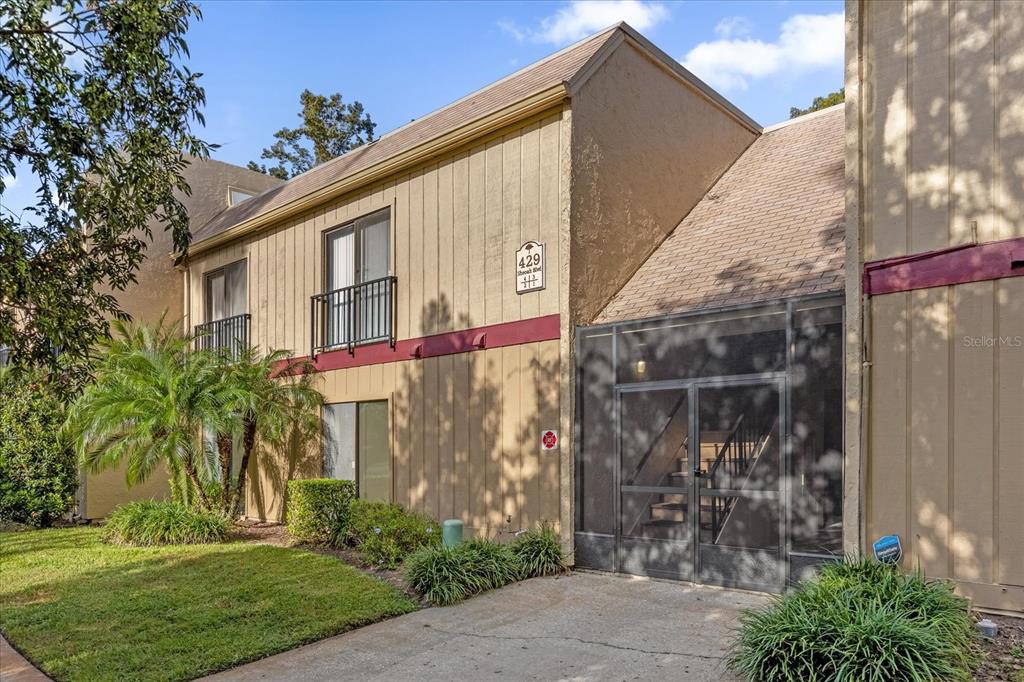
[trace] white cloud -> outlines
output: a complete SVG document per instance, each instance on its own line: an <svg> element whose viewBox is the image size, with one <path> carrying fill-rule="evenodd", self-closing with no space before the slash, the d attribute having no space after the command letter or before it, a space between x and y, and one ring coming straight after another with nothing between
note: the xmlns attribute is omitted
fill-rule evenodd
<svg viewBox="0 0 1024 682"><path fill-rule="evenodd" d="M12 188L16 186L18 182L16 177L7 173L2 176L2 182L4 186L8 189Z"/></svg>
<svg viewBox="0 0 1024 682"><path fill-rule="evenodd" d="M668 17L669 12L666 6L659 2L649 2L641 0L574 0L553 14L541 20L538 26L532 28L520 26L508 20L499 21L499 27L519 41L530 41L564 45L573 42L621 21L625 21L639 31L649 30Z"/></svg>
<svg viewBox="0 0 1024 682"><path fill-rule="evenodd" d="M728 17L719 21L714 30L718 37L724 39L739 38L749 36L753 29L753 25L749 20L743 17Z"/></svg>
<svg viewBox="0 0 1024 682"><path fill-rule="evenodd" d="M844 18L842 12L824 15L795 14L782 24L780 34L775 42L767 42L749 37L749 33L734 33L743 26L726 23L733 20L723 20L716 29L720 39L698 44L682 58L683 65L714 87L724 90L745 90L750 80L785 73L803 72L842 64L844 56Z"/></svg>

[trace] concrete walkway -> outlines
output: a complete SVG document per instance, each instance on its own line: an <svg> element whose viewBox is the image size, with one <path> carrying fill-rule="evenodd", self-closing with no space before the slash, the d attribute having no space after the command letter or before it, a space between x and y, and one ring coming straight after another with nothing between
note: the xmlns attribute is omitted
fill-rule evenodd
<svg viewBox="0 0 1024 682"><path fill-rule="evenodd" d="M723 662L741 609L764 604L764 597L748 593L603 574L576 573L567 577L536 579L484 594L452 607L426 609L325 640L207 678L213 680L442 680L446 682L490 680L732 680Z"/></svg>
<svg viewBox="0 0 1024 682"><path fill-rule="evenodd" d="M0 682L51 682L49 678L37 669L14 649L4 637L0 636Z"/></svg>

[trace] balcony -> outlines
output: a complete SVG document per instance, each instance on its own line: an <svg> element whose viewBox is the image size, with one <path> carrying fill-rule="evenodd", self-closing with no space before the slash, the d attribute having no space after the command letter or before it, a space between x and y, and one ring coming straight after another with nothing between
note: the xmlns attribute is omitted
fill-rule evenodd
<svg viewBox="0 0 1024 682"><path fill-rule="evenodd" d="M395 287L397 277L389 276L311 296L311 358L324 351L345 347L351 354L357 345L387 340L394 347Z"/></svg>
<svg viewBox="0 0 1024 682"><path fill-rule="evenodd" d="M194 341L196 350L213 350L218 351L233 359L238 357L242 351L248 348L251 314L245 313L200 324L194 327Z"/></svg>

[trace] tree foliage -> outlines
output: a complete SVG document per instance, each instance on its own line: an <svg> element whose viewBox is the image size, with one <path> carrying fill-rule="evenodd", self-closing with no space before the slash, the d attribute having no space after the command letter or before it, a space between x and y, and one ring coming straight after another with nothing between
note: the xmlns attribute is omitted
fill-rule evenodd
<svg viewBox="0 0 1024 682"><path fill-rule="evenodd" d="M227 516L237 509L245 486L248 463L252 455L303 447L318 434L321 394L312 387L312 376L287 363L283 351L262 355L250 349L235 357L212 351L191 350L191 339L181 336L177 326L161 322L157 325L132 325L114 320L115 338L101 342L101 353L94 370L94 380L73 405L66 425L87 470L96 471L125 465L128 486L142 482L162 464L170 471L176 499L208 511L219 511ZM239 472L232 478L232 459L235 443L241 443Z"/></svg>
<svg viewBox="0 0 1024 682"><path fill-rule="evenodd" d="M300 96L302 126L294 129L284 128L273 134L277 141L270 147L262 151L261 158L276 161L277 165L271 167L251 161L248 165L249 169L283 179L288 179L373 140L373 134L376 126L360 102L344 103L340 92L327 96L316 94L306 88Z"/></svg>
<svg viewBox="0 0 1024 682"><path fill-rule="evenodd" d="M186 251L189 242L188 215L178 196L190 192L182 174L187 155L207 157L210 147L194 134L191 126L204 123L200 110L206 99L198 77L183 64L189 55L184 37L190 23L201 15L190 0L66 0L4 0L0 26L0 175L37 186L33 206L11 206L4 196L9 180L0 178L0 346L11 347L13 360L26 366L43 363L54 366L56 352L83 358L96 340L107 333L107 319L121 314L114 293L134 281L150 232L146 222L153 217L172 233L175 250Z"/></svg>
<svg viewBox="0 0 1024 682"><path fill-rule="evenodd" d="M794 118L823 109L827 108L845 101L845 87L839 90L828 94L822 97L816 97L809 108L803 109L796 107L790 107L790 119Z"/></svg>

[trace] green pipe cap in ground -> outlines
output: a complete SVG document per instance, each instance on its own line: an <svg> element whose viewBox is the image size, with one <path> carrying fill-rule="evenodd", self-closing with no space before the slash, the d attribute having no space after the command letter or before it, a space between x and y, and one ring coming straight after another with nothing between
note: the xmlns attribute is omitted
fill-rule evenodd
<svg viewBox="0 0 1024 682"><path fill-rule="evenodd" d="M463 521L455 519L449 519L442 522L442 536L443 544L448 547L453 547L462 542L464 527Z"/></svg>

